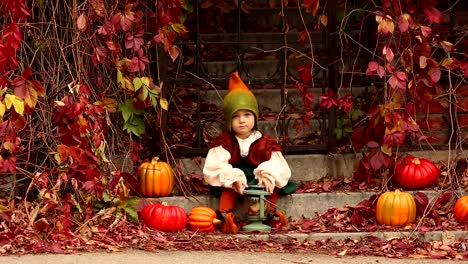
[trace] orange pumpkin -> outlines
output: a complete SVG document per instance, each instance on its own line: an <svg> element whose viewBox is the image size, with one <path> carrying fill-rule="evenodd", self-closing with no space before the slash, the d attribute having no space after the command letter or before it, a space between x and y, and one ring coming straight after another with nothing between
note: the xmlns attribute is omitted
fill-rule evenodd
<svg viewBox="0 0 468 264"><path fill-rule="evenodd" d="M386 192L382 194L379 198L377 202L376 211L376 215L377 221L381 224L392 226L401 226L409 224L414 222L416 217L416 204L414 198L410 193L402 191L397 190L393 192Z"/></svg>
<svg viewBox="0 0 468 264"><path fill-rule="evenodd" d="M457 200L454 206L453 213L455 218L458 222L463 223L468 222L468 196L463 196Z"/></svg>
<svg viewBox="0 0 468 264"><path fill-rule="evenodd" d="M189 229L193 231L211 232L215 230L216 225L218 225L222 221L216 218L216 214L214 210L208 207L201 206L199 207L195 207L190 211L188 219Z"/></svg>
<svg viewBox="0 0 468 264"><path fill-rule="evenodd" d="M145 197L158 197L167 196L171 194L174 186L175 179L173 171L171 167L168 163L160 161L158 157L154 157L150 162L146 162L141 164L138 169L137 174L139 181L139 185L140 193Z"/></svg>

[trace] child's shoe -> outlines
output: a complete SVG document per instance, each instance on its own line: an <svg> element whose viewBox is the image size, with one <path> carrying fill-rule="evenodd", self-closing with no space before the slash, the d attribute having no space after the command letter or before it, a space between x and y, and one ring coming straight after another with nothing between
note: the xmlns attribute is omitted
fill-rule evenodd
<svg viewBox="0 0 468 264"><path fill-rule="evenodd" d="M285 215L281 210L277 210L277 209L272 212L268 213L268 214L264 222L267 225L273 228L273 229L277 229L288 225L287 220Z"/></svg>
<svg viewBox="0 0 468 264"><path fill-rule="evenodd" d="M217 215L217 219L223 220L222 221L220 228L221 226L221 231L226 234L237 234L239 230L239 227L235 224L234 219L234 214L231 212L226 213L222 213L218 211L216 211Z"/></svg>

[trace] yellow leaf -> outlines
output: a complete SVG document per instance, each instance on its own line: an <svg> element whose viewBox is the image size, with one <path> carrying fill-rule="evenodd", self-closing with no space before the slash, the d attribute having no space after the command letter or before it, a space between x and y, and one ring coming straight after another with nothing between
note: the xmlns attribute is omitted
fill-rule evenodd
<svg viewBox="0 0 468 264"><path fill-rule="evenodd" d="M392 154L392 148L387 145L388 144L383 144L381 147L381 151L389 156L393 155Z"/></svg>
<svg viewBox="0 0 468 264"><path fill-rule="evenodd" d="M160 98L160 102L161 108L167 111L168 109L168 103L167 99L163 98Z"/></svg>
<svg viewBox="0 0 468 264"><path fill-rule="evenodd" d="M188 31L183 24L178 23L175 23L171 24L172 29L176 32L180 34L184 34L188 33Z"/></svg>
<svg viewBox="0 0 468 264"><path fill-rule="evenodd" d="M5 104L2 100L2 102L0 102L0 119L3 119L4 114L6 110Z"/></svg>
<svg viewBox="0 0 468 264"><path fill-rule="evenodd" d="M147 87L151 86L150 85L150 79L147 77L142 77L140 78L142 83L142 84L146 86Z"/></svg>
<svg viewBox="0 0 468 264"><path fill-rule="evenodd" d="M13 104L14 109L18 114L22 116L24 112L24 101L15 95L7 94L5 97L5 102L8 110L9 109L10 109Z"/></svg>
<svg viewBox="0 0 468 264"><path fill-rule="evenodd" d="M131 80L127 78L124 78L124 88L130 91L134 91L134 88Z"/></svg>
<svg viewBox="0 0 468 264"><path fill-rule="evenodd" d="M119 69L117 72L117 82L123 87L125 87L125 83L123 75L121 71Z"/></svg>

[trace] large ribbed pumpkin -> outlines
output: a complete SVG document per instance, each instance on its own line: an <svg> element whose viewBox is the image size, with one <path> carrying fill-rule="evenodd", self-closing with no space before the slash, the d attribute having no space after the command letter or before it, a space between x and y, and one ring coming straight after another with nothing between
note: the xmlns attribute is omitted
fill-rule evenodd
<svg viewBox="0 0 468 264"><path fill-rule="evenodd" d="M182 207L173 205L168 205L164 203L159 204L150 204L145 206L140 212L140 218L146 225L158 230L165 231L177 231L182 230L186 228L187 220L187 215L185 211Z"/></svg>
<svg viewBox="0 0 468 264"><path fill-rule="evenodd" d="M396 164L395 171L393 177L393 181L397 183L400 187L411 190L418 189L423 189L437 183L439 178L440 172L437 166L431 161L427 159L423 158L417 158L413 156L409 155L399 159Z"/></svg>
<svg viewBox="0 0 468 264"><path fill-rule="evenodd" d="M454 206L453 212L455 219L459 222L463 224L463 223L468 222L468 196L463 196L457 200Z"/></svg>
<svg viewBox="0 0 468 264"><path fill-rule="evenodd" d="M211 232L215 230L216 225L218 225L222 221L216 218L216 214L214 210L208 207L201 206L199 207L194 207L190 212L188 217L188 221L189 229L193 231Z"/></svg>
<svg viewBox="0 0 468 264"><path fill-rule="evenodd" d="M139 181L139 189L141 194L145 197L158 197L167 196L171 194L173 189L175 180L173 171L171 167L167 162L159 161L158 157L154 157L150 162L146 162L141 164L138 169L137 174Z"/></svg>
<svg viewBox="0 0 468 264"><path fill-rule="evenodd" d="M376 211L376 216L378 223L391 226L401 226L409 224L414 222L416 217L416 204L414 198L410 193L402 191L397 190L393 192L386 192L382 194L379 198L377 202Z"/></svg>

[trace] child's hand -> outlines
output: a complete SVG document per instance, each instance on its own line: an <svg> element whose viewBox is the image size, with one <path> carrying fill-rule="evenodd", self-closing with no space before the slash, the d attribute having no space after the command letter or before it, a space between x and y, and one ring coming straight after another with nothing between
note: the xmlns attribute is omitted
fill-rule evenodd
<svg viewBox="0 0 468 264"><path fill-rule="evenodd" d="M244 184L240 181L237 181L233 183L232 186L235 191L241 194L243 194L243 192L245 189L245 188Z"/></svg>
<svg viewBox="0 0 468 264"><path fill-rule="evenodd" d="M275 186L273 184L268 178L264 177L263 177L259 180L258 184L261 185L263 185L265 187L266 191L272 193Z"/></svg>

